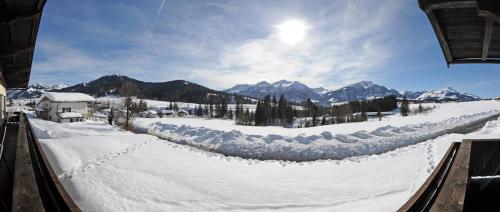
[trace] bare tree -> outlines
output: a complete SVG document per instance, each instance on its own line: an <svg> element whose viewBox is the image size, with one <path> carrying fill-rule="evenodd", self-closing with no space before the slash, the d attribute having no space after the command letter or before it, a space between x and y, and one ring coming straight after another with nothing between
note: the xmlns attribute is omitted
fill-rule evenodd
<svg viewBox="0 0 500 212"><path fill-rule="evenodd" d="M131 123L131 119L133 112L134 107L133 100L132 96L137 96L139 93L139 89L138 87L135 83L127 81L123 83L120 89L120 93L122 97L122 106L125 111L125 114L123 126L125 130L130 130Z"/></svg>
<svg viewBox="0 0 500 212"><path fill-rule="evenodd" d="M124 129L126 130L130 130L130 125L131 119L133 112L133 101L132 97L128 96L129 97L123 97L122 102L123 109L125 110L125 119L123 125Z"/></svg>

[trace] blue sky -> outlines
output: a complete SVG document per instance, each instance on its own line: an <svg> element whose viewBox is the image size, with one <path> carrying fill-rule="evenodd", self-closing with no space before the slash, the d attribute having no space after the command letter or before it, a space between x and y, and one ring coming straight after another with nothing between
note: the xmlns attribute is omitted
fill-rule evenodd
<svg viewBox="0 0 500 212"><path fill-rule="evenodd" d="M196 1L180 0L118 0L114 1L90 0L81 1L65 0L49 0L45 7L37 41L30 82L53 84L65 83L70 85L89 81L106 74L117 73L145 81L155 82L182 79L198 83L214 89L224 89L240 83L254 83L265 80L271 82L283 79L300 81L312 87L338 88L357 81L366 80L400 90L415 90L437 89L448 86L485 97L500 96L500 74L498 65L455 65L447 67L441 50L426 16L418 7L417 0L272 0ZM280 26L291 21L300 22L306 27L304 38L294 44L284 43Z"/></svg>

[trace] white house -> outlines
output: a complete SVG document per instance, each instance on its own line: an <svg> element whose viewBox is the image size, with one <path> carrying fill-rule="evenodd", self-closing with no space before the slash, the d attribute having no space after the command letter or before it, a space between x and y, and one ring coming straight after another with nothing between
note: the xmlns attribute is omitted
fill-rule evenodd
<svg viewBox="0 0 500 212"><path fill-rule="evenodd" d="M89 116L88 105L91 102L95 101L95 99L87 94L79 93L69 93L49 92L45 92L40 98L36 104L35 108L37 116L44 119L62 123L69 122L78 122Z"/></svg>
<svg viewBox="0 0 500 212"><path fill-rule="evenodd" d="M177 116L181 117L185 117L189 115L189 114L190 113L185 110L181 110L177 112Z"/></svg>

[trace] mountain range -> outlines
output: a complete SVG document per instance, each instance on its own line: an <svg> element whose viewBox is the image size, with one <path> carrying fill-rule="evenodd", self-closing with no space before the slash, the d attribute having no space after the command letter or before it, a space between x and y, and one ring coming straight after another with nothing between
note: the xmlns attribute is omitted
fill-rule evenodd
<svg viewBox="0 0 500 212"><path fill-rule="evenodd" d="M39 84L30 85L27 90L9 90L7 93L8 98L15 99L25 99L38 98L44 91L79 92L89 94L96 97L111 95L119 95L123 83L129 82L136 85L139 94L143 98L158 100L180 101L187 102L197 102L205 100L208 96L215 94L230 98L234 94L236 94L256 99L268 94L277 96L284 94L289 101L299 103L309 98L314 102L323 105L330 105L335 103L374 98L392 95L402 99L404 95L409 99L423 101L441 101L446 100L469 101L479 100L481 97L466 93L462 93L450 87L438 90L420 91L413 92L409 91L400 92L374 83L370 81L363 81L356 83L334 90L330 90L322 87L312 88L300 82L283 80L271 83L264 81L254 84L240 84L220 92L194 83L183 80L178 80L163 82L146 82L138 80L126 76L115 74L104 76L92 81L71 86L63 85L50 86Z"/></svg>
<svg viewBox="0 0 500 212"><path fill-rule="evenodd" d="M176 80L164 82L146 82L134 79L123 75L114 74L101 77L88 83L82 83L61 89L58 91L65 92L79 92L98 97L110 95L120 95L123 83L136 84L138 96L142 98L157 100L179 101L186 102L198 102L206 100L209 95L217 95L228 96L229 94L219 91L213 90L197 84L183 80Z"/></svg>
<svg viewBox="0 0 500 212"><path fill-rule="evenodd" d="M23 90L8 90L7 93L7 97L11 99L27 99L38 98L40 95L46 91L59 90L63 88L68 87L69 86L65 84L55 85L47 85L37 83L30 85L27 89Z"/></svg>
<svg viewBox="0 0 500 212"><path fill-rule="evenodd" d="M268 94L277 96L284 94L286 98L292 101L300 102L307 98L322 105L330 105L335 103L344 102L355 100L370 99L380 97L393 95L402 99L405 95L408 99L423 101L443 101L447 100L468 101L472 101L482 99L479 97L471 94L459 92L450 87L438 90L419 91L415 92L407 91L402 92L379 85L375 84L370 81L363 81L346 86L336 90L330 90L323 88L311 88L297 81L291 81L282 80L272 83L264 81L255 84L241 84L223 91L230 93L235 93L255 98L260 98Z"/></svg>

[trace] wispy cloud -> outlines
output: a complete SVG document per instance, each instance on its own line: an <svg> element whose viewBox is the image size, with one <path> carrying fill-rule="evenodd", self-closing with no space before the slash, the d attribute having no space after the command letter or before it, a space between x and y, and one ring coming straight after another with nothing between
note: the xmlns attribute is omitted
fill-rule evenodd
<svg viewBox="0 0 500 212"><path fill-rule="evenodd" d="M229 86L233 83L246 83L264 80L272 81L283 79L299 80L317 86L338 87L354 81L370 78L374 79L373 75L376 68L383 67L392 56L394 46L391 41L393 35L391 30L397 22L397 12L407 4L403 1L380 1L368 3L364 1L345 1L344 4L335 4L335 8L330 11L325 11L319 15L307 16L306 21L312 26L308 38L298 46L288 46L279 40L276 31L268 31L268 36L257 39L249 39L233 45L227 45L220 52L217 63L207 67L200 67L195 70L196 75L210 84L221 86ZM266 23L270 25L279 23ZM283 22L288 17L283 17Z"/></svg>
<svg viewBox="0 0 500 212"><path fill-rule="evenodd" d="M49 17L43 21L53 21L46 24L64 33L55 33L51 31L38 42L34 76L39 79L59 83L48 75L72 75L76 77L67 83L74 83L90 80L105 73L116 72L151 81L171 80L180 78L194 81L218 89L226 88L238 83L252 83L263 80L272 81L282 79L299 80L314 86L324 86L332 88L358 80L373 79L374 72L385 66L392 57L397 44L393 40L391 32L398 27L398 11L408 5L407 1L394 0L374 1L252 1L168 1L162 0L139 5L130 2L114 3L114 9L93 8L86 13L70 16L66 14L58 14L54 8L54 16L68 16L68 19L56 19ZM299 19L305 21L310 27L305 40L297 45L290 46L281 42L274 26L288 19ZM161 12L167 8L168 13Z"/></svg>

